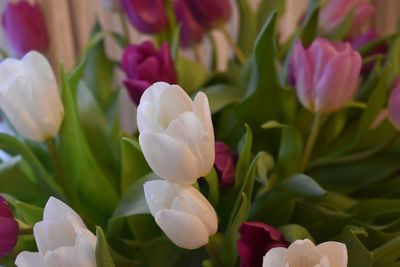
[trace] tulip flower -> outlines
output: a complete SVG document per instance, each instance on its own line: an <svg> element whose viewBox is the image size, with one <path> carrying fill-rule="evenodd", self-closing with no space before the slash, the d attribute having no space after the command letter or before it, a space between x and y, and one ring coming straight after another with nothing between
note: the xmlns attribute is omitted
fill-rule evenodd
<svg viewBox="0 0 400 267"><path fill-rule="evenodd" d="M138 105L141 97L144 91L155 82L162 81L170 83L177 83L177 77L173 61L171 56L169 46L165 42L158 51L150 41L146 41L139 45L131 45L125 48L122 58L122 68L128 77L123 81L133 102Z"/></svg>
<svg viewBox="0 0 400 267"><path fill-rule="evenodd" d="M219 27L229 20L232 12L231 5L229 0L217 0L219 1L211 0L204 0L200 1L198 0L186 0L189 7L194 17L200 25L207 29Z"/></svg>
<svg viewBox="0 0 400 267"><path fill-rule="evenodd" d="M395 127L398 130L400 130L400 78L398 78L393 88L389 99L388 108L388 117L391 122Z"/></svg>
<svg viewBox="0 0 400 267"><path fill-rule="evenodd" d="M174 7L176 18L181 27L180 34L180 45L183 47L189 47L199 43L202 41L204 34L204 29L197 22L194 18L187 5L187 0L175 0L174 3Z"/></svg>
<svg viewBox="0 0 400 267"><path fill-rule="evenodd" d="M8 1L2 16L2 24L10 45L16 57L20 58L28 52L32 50L43 52L47 51L49 44L48 33L44 18L39 4L37 3L31 4L26 1L12 2L14 1Z"/></svg>
<svg viewBox="0 0 400 267"><path fill-rule="evenodd" d="M310 48L306 49L302 46L301 42L297 43L294 50L292 61L294 67L295 85L300 102L310 111L318 113L325 113L337 111L342 108L345 104L351 100L357 88L362 62L360 54L352 49L349 43L332 43L323 39L316 39L312 44Z"/></svg>
<svg viewBox="0 0 400 267"><path fill-rule="evenodd" d="M188 249L196 249L208 243L209 237L217 232L218 225L217 216L215 211L211 205L203 195L192 186L185 186L171 183L161 180L155 180L144 183L144 188L146 200L151 213L154 217L156 222L171 241L180 247Z"/></svg>
<svg viewBox="0 0 400 267"><path fill-rule="evenodd" d="M234 183L235 175L235 164L236 160L234 155L230 149L229 146L222 142L215 142L215 161L214 165L219 177L220 185L222 188L226 188L230 186Z"/></svg>
<svg viewBox="0 0 400 267"><path fill-rule="evenodd" d="M8 254L15 247L18 237L19 228L18 224L14 218L12 212L5 199L0 195L0 258Z"/></svg>
<svg viewBox="0 0 400 267"><path fill-rule="evenodd" d="M139 142L145 157L152 170L159 176L171 182L186 185L192 184L200 177L207 175L213 166L215 156L213 123L212 125L211 114L207 97L203 92L198 93L193 101L179 85L171 85L164 82L158 82L146 90L142 97L137 110L137 121L139 133Z"/></svg>
<svg viewBox="0 0 400 267"><path fill-rule="evenodd" d="M238 250L240 257L240 267L257 267L262 266L263 257L270 249L278 247L283 247L287 248L288 244L279 230L269 225L259 222L246 222L241 225L239 230L240 234L240 238L237 243Z"/></svg>
<svg viewBox="0 0 400 267"><path fill-rule="evenodd" d="M373 19L375 11L374 6L366 0L329 0L326 4L322 9L320 15L319 26L323 33L328 34L334 32L337 28L351 12L353 12L352 21L348 35L350 37L356 37L366 31L369 27Z"/></svg>
<svg viewBox="0 0 400 267"><path fill-rule="evenodd" d="M143 33L150 34L154 34L162 32L167 29L168 23L165 4L165 0L145 0L147 1L139 0L121 0L121 4L123 9L124 10L133 26L138 30Z"/></svg>
<svg viewBox="0 0 400 267"><path fill-rule="evenodd" d="M56 79L49 63L46 58L37 52L31 51L20 60L9 58L0 63L0 78L2 82L0 84L0 106L7 116L16 130L24 137L31 140L40 142L56 135L59 129L63 118L64 110L60 97Z"/></svg>
<svg viewBox="0 0 400 267"><path fill-rule="evenodd" d="M298 240L293 243L287 248L274 248L268 251L263 260L263 267L282 267L286 266L295 267L308 267L312 266L329 267L347 267L348 256L347 255L347 250L345 244L337 242L325 242L315 246L310 240L306 239L304 240Z"/></svg>
<svg viewBox="0 0 400 267"><path fill-rule="evenodd" d="M72 266L96 267L95 251L96 245L96 238L86 227L79 215L63 202L51 196L44 209L43 221L36 223L33 230L36 243L38 248L38 252L29 252L25 251L20 253L17 257L15 263L19 267Z"/></svg>

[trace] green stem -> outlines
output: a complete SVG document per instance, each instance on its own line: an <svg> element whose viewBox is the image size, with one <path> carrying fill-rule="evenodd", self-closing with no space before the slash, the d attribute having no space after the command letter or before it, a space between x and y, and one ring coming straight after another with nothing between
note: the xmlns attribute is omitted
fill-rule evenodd
<svg viewBox="0 0 400 267"><path fill-rule="evenodd" d="M32 235L33 233L33 228L25 228L21 229L20 227L19 231L19 235Z"/></svg>
<svg viewBox="0 0 400 267"><path fill-rule="evenodd" d="M214 36L210 31L207 36L208 36L211 46L212 50L211 55L211 69L214 71L218 70L217 69L217 58L218 52L217 41L216 41Z"/></svg>
<svg viewBox="0 0 400 267"><path fill-rule="evenodd" d="M377 154L388 147L396 141L400 135L400 133L396 133L395 135L386 142L368 150L367 150L357 153L339 158L330 160L328 159L322 159L318 161L313 162L310 164L310 168L321 167L319 166L328 165L342 164L355 162L359 161L364 160Z"/></svg>
<svg viewBox="0 0 400 267"><path fill-rule="evenodd" d="M306 169L308 164L318 136L320 129L320 121L321 117L320 114L316 113L314 117L314 119L310 134L308 138L307 144L304 152L303 161L301 166L302 172Z"/></svg>
<svg viewBox="0 0 400 267"><path fill-rule="evenodd" d="M122 33L127 42L129 43L130 41L129 29L125 19L124 15L122 11L118 11L118 15L119 17L122 30Z"/></svg>
<svg viewBox="0 0 400 267"><path fill-rule="evenodd" d="M246 59L246 58L243 52L237 44L228 31L225 27L220 27L221 31L224 35L226 39L227 40L234 51L235 54L237 58L242 65L245 63Z"/></svg>
<svg viewBox="0 0 400 267"><path fill-rule="evenodd" d="M67 196L69 196L68 192L69 192L62 170L61 163L59 159L58 154L56 149L55 140L54 138L50 138L46 140L47 147L53 162L57 178L58 178L59 182L67 194Z"/></svg>

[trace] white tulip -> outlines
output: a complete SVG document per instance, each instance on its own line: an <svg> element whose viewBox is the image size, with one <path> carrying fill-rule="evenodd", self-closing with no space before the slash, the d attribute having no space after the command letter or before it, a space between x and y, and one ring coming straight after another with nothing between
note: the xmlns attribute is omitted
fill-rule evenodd
<svg viewBox="0 0 400 267"><path fill-rule="evenodd" d="M56 79L47 59L38 52L32 51L27 54L20 60L9 58L0 63L0 105L3 110L14 127L23 137L35 141L43 141L56 135L60 127L64 113L64 109L60 97Z"/></svg>
<svg viewBox="0 0 400 267"><path fill-rule="evenodd" d="M209 237L216 233L218 226L218 222L216 212L204 196L197 190L191 186L184 186L172 183L162 180L155 180L144 183L144 188L146 200L151 213L154 217L156 222L170 240L180 247L188 249L196 249L208 243Z"/></svg>
<svg viewBox="0 0 400 267"><path fill-rule="evenodd" d="M164 82L158 82L149 87L142 96L137 112L137 117L138 129L140 133L139 142L145 157L150 166L155 173L162 178L174 183L190 185L194 183L198 178L207 175L213 166L215 157L214 138L214 134L209 105L207 97L203 92L198 93L193 101L179 85L171 85Z"/></svg>
<svg viewBox="0 0 400 267"><path fill-rule="evenodd" d="M315 246L310 240L306 239L304 240L297 240L287 248L274 248L268 251L264 257L263 263L263 267L347 267L348 256L345 244L337 242L325 242Z"/></svg>
<svg viewBox="0 0 400 267"><path fill-rule="evenodd" d="M15 263L18 267L53 267L57 266L70 267L76 267L80 266L91 267L96 267L95 252L96 242L96 238L86 227L80 216L60 200L50 197L44 209L43 221L37 223L34 227L34 233L35 239L39 252L21 252L17 257Z"/></svg>

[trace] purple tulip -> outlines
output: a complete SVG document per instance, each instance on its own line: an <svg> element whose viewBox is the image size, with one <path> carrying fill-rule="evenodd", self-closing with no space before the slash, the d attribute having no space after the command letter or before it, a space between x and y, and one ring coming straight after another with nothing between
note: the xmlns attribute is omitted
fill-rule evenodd
<svg viewBox="0 0 400 267"><path fill-rule="evenodd" d="M15 3L12 1L8 1L2 16L2 23L10 45L16 56L20 58L28 52L32 50L43 52L48 51L49 43L48 33L42 11L38 3L32 4L32 5L26 1L22 1Z"/></svg>
<svg viewBox="0 0 400 267"><path fill-rule="evenodd" d="M137 104L139 104L141 96L149 86L156 82L163 81L172 84L177 83L177 77L174 65L168 44L164 43L158 51L150 41L146 41L139 45L131 45L125 48L122 59L122 68L128 77L123 81L129 93L132 100Z"/></svg>
<svg viewBox="0 0 400 267"><path fill-rule="evenodd" d="M393 88L389 99L388 108L388 117L389 119L395 127L396 129L400 131L400 76L396 81Z"/></svg>
<svg viewBox="0 0 400 267"><path fill-rule="evenodd" d="M288 242L284 238L281 232L277 229L269 225L265 224L261 222L246 222L241 225L239 230L240 234L240 238L237 243L238 251L240 258L240 267L258 267L262 266L263 261L263 257L270 249L278 247L288 247Z"/></svg>
<svg viewBox="0 0 400 267"><path fill-rule="evenodd" d="M198 22L201 25L205 28L208 29L219 27L224 23L230 18L232 12L231 7L229 0L200 0L202 1L196 0L186 0L191 11L194 17Z"/></svg>
<svg viewBox="0 0 400 267"><path fill-rule="evenodd" d="M323 33L328 34L334 32L337 28L352 11L353 11L352 23L347 36L353 38L359 35L368 30L369 26L373 20L373 18L375 11L374 6L366 0L330 0L322 9L320 14L320 18L319 25Z"/></svg>
<svg viewBox="0 0 400 267"><path fill-rule="evenodd" d="M235 166L236 160L235 156L230 149L229 146L222 142L215 142L215 160L214 165L216 170L218 174L219 179L221 188L226 188L230 186L234 183L235 175Z"/></svg>
<svg viewBox="0 0 400 267"><path fill-rule="evenodd" d="M5 199L0 195L0 258L5 256L7 254L12 251L16 244L18 237L19 228L18 224L14 218L12 212Z"/></svg>
<svg viewBox="0 0 400 267"><path fill-rule="evenodd" d="M317 38L308 49L305 49L300 41L296 44L293 55L294 72L296 84L295 85L300 102L310 111L318 113L325 113L337 111L343 107L353 96L357 88L362 61L360 54L352 49L350 43L332 43L326 40Z"/></svg>
<svg viewBox="0 0 400 267"><path fill-rule="evenodd" d="M197 23L189 9L187 5L187 0L178 0L174 2L174 7L176 18L181 27L180 36L180 45L183 47L189 47L199 43L202 41L204 34L204 30L201 25Z"/></svg>
<svg viewBox="0 0 400 267"><path fill-rule="evenodd" d="M154 34L162 32L167 29L168 23L166 11L165 2L164 0L121 0L121 4L123 9L124 10L133 26L138 30L143 33L150 34Z"/></svg>

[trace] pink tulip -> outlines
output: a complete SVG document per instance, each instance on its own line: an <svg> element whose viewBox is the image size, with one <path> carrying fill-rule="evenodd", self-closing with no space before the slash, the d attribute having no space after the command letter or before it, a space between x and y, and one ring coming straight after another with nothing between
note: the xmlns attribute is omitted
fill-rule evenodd
<svg viewBox="0 0 400 267"><path fill-rule="evenodd" d="M399 129L400 131L400 76L395 83L395 84L389 99L388 110L388 115L389 119L398 131Z"/></svg>
<svg viewBox="0 0 400 267"><path fill-rule="evenodd" d="M329 34L336 30L337 28L351 12L353 12L352 23L348 33L348 37L356 37L364 32L369 29L370 24L373 18L375 11L374 6L366 0L329 0L326 5L322 9L320 15L320 23L319 21L320 28L324 34Z"/></svg>
<svg viewBox="0 0 400 267"><path fill-rule="evenodd" d="M3 257L9 253L15 247L18 237L19 227L6 200L0 195L0 257Z"/></svg>
<svg viewBox="0 0 400 267"><path fill-rule="evenodd" d="M351 45L347 43L332 43L326 40L317 38L308 49L304 48L300 41L297 43L294 50L292 61L294 67L295 85L300 102L310 111L318 113L325 113L337 111L342 108L345 104L351 100L357 88L362 62L360 54L352 49Z"/></svg>
<svg viewBox="0 0 400 267"><path fill-rule="evenodd" d="M234 183L235 179L235 170L236 160L235 156L230 149L228 145L222 142L215 142L215 161L214 165L218 175L221 188L226 188L230 186Z"/></svg>

